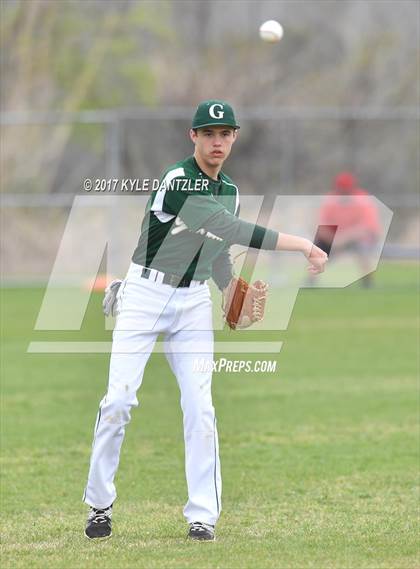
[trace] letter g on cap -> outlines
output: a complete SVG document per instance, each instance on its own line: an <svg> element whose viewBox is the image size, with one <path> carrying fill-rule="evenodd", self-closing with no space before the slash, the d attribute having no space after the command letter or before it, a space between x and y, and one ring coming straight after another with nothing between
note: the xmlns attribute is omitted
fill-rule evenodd
<svg viewBox="0 0 420 569"><path fill-rule="evenodd" d="M224 114L223 105L219 103L218 103L211 105L209 109L209 114L212 118L217 119L219 119L223 118Z"/></svg>

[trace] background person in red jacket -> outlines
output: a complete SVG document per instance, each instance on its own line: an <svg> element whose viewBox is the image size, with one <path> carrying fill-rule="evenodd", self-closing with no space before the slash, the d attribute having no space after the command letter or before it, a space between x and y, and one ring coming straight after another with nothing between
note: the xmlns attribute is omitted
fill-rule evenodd
<svg viewBox="0 0 420 569"><path fill-rule="evenodd" d="M319 229L315 244L328 253L334 241L333 257L343 252L353 252L356 256L363 274L370 269L370 258L380 236L381 228L377 207L366 190L359 188L356 177L351 172L342 172L334 179L334 189L326 198L320 210L319 217ZM372 272L361 279L361 285L367 287L372 286Z"/></svg>

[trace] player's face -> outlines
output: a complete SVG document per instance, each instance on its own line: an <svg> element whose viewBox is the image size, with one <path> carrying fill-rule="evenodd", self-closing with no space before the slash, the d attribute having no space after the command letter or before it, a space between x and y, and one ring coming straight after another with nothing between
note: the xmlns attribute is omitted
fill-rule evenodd
<svg viewBox="0 0 420 569"><path fill-rule="evenodd" d="M195 145L196 151L204 163L212 167L220 167L230 154L232 146L237 136L236 130L230 127L223 126L201 127L196 132L191 129L190 134L192 140Z"/></svg>

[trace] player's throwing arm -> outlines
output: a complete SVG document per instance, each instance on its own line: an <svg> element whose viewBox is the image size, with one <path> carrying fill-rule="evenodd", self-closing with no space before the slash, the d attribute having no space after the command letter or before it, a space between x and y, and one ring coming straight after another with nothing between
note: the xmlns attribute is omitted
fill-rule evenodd
<svg viewBox="0 0 420 569"><path fill-rule="evenodd" d="M276 250L293 251L298 251L302 252L309 262L308 271L313 274L318 274L324 271L328 256L324 251L307 239L300 237L283 233L279 233L277 243Z"/></svg>

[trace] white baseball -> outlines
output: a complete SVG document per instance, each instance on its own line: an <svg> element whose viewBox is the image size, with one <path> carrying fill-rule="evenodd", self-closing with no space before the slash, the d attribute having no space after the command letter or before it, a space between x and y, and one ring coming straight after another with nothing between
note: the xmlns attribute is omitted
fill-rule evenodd
<svg viewBox="0 0 420 569"><path fill-rule="evenodd" d="M280 41L283 35L283 29L280 23L274 20L268 20L261 25L259 31L260 36L263 41L272 43Z"/></svg>

